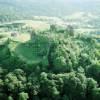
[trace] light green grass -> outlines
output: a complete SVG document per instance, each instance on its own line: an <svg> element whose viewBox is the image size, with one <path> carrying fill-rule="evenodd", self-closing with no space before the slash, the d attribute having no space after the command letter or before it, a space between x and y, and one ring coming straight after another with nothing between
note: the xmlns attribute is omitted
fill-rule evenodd
<svg viewBox="0 0 100 100"><path fill-rule="evenodd" d="M47 37L43 36L37 36L36 39L35 43L33 40L30 40L30 41L23 43L18 41L14 41L10 42L9 46L10 50L12 53L12 54L16 55L21 59L26 62L30 64L38 64L44 60L47 56L48 51L49 47L49 41Z"/></svg>
<svg viewBox="0 0 100 100"><path fill-rule="evenodd" d="M30 47L32 46L28 47L27 45L21 44L17 46L15 50L15 52L18 56L19 55L20 58L28 62L29 63L37 63L41 60L40 57L37 56L37 53L34 48Z"/></svg>

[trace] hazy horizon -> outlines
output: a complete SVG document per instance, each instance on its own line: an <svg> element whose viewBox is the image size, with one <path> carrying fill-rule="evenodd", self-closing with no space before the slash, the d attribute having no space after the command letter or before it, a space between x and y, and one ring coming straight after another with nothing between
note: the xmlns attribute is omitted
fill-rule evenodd
<svg viewBox="0 0 100 100"><path fill-rule="evenodd" d="M26 13L30 15L45 16L65 16L69 14L72 14L76 12L84 12L88 13L86 12L96 13L100 13L99 9L100 7L100 0L40 0L42 1L38 0L11 0L13 1L9 0L0 0L0 7L2 11L6 11L5 10L9 12L9 11L12 12L12 10L15 14L15 12L17 13L24 14Z"/></svg>

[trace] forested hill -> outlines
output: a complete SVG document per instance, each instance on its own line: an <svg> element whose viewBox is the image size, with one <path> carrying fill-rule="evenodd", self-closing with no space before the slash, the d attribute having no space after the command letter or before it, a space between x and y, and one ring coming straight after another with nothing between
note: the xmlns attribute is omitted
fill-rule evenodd
<svg viewBox="0 0 100 100"><path fill-rule="evenodd" d="M58 27L54 25L51 25L49 29L44 31L40 31L40 32L24 28L28 30L28 33L20 34L18 36L12 34L12 37L1 35L0 40L0 100L100 100L100 44L93 37L86 35L79 34L75 34L73 28L67 28ZM28 36L28 34L31 34L31 38L25 42L22 41L17 38L20 37L24 38L25 34Z"/></svg>

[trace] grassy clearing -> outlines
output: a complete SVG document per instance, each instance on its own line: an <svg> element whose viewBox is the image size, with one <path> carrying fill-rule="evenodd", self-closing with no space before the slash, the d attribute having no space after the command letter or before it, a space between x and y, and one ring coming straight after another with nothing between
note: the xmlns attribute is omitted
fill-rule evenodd
<svg viewBox="0 0 100 100"><path fill-rule="evenodd" d="M48 51L49 47L49 42L48 37L44 36L37 36L36 39L36 41L32 40L26 41L28 42L23 43L19 41L14 41L10 42L9 46L10 50L12 53L12 54L16 55L21 59L26 62L30 64L38 64L44 60L47 56Z"/></svg>
<svg viewBox="0 0 100 100"><path fill-rule="evenodd" d="M24 28L29 27L33 28L34 30L43 31L47 29L49 29L49 27L50 25L45 22L40 21L36 21L28 20L30 21L25 21L25 25L23 26Z"/></svg>
<svg viewBox="0 0 100 100"><path fill-rule="evenodd" d="M22 42L23 43L28 41L29 39L30 41L30 34L21 34L15 37L10 37L12 40Z"/></svg>
<svg viewBox="0 0 100 100"><path fill-rule="evenodd" d="M15 50L15 52L20 58L29 63L37 63L41 60L40 57L38 57L36 53L38 53L33 49L35 48L29 47L28 46L24 44L21 44L17 46Z"/></svg>

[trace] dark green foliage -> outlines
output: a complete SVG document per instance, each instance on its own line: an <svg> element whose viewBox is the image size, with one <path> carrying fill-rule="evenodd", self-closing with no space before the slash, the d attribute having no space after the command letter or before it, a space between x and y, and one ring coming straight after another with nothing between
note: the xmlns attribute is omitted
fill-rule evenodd
<svg viewBox="0 0 100 100"><path fill-rule="evenodd" d="M24 71L20 69L16 69L12 71L14 72L8 72L3 75L4 76L1 80L0 78L0 99L9 100L81 100L99 100L100 96L99 91L100 89L99 89L96 81L92 78L88 78L82 73L74 72L58 74L49 73L43 72L37 75L35 72L28 75L28 74L26 75Z"/></svg>
<svg viewBox="0 0 100 100"><path fill-rule="evenodd" d="M28 98L29 98L27 93L22 92L20 93L19 94L19 99L17 100L28 100Z"/></svg>
<svg viewBox="0 0 100 100"><path fill-rule="evenodd" d="M78 56L80 52L77 50L79 49L77 45L69 40L67 41L60 40L59 43L58 45L57 43L56 49L55 47L52 53L51 51L51 55L49 55L52 62L53 70L57 72L61 71L64 72L69 72L73 70L78 64L78 60L79 60Z"/></svg>
<svg viewBox="0 0 100 100"><path fill-rule="evenodd" d="M99 43L95 41L92 37L81 36L79 37L75 36L73 30L69 29L69 33L65 30L59 29L55 26L52 25L50 30L45 31L36 33L31 39L32 40L25 42L27 43L18 43L11 40L8 40L3 43L0 44L0 96L0 100L99 100L100 98L100 47ZM29 63L30 61L31 60L35 63ZM14 46L16 47L14 49L13 46ZM13 49L11 49L12 46Z"/></svg>
<svg viewBox="0 0 100 100"><path fill-rule="evenodd" d="M98 82L100 86L100 63L96 61L92 61L94 62L91 64L92 65L87 68L87 73L89 77L93 77L94 79L98 81Z"/></svg>

